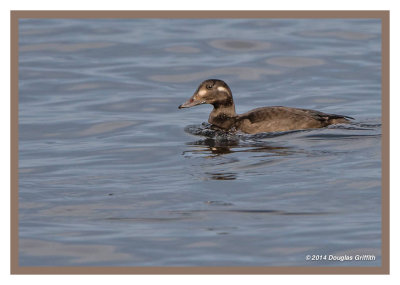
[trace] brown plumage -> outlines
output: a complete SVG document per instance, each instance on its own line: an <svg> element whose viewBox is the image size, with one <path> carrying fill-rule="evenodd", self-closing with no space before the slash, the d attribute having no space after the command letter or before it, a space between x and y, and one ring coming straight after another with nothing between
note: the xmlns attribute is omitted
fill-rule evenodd
<svg viewBox="0 0 400 285"><path fill-rule="evenodd" d="M214 107L209 117L208 122L224 130L239 130L245 133L253 134L264 132L274 132L325 127L332 124L349 123L349 119L354 119L347 116L332 114L328 114L314 110L277 106L257 108L243 114L236 114L231 90L224 81L216 79L209 79L202 82L192 97L183 104L179 106L179 109L183 108L187 108L201 104L212 104Z"/></svg>

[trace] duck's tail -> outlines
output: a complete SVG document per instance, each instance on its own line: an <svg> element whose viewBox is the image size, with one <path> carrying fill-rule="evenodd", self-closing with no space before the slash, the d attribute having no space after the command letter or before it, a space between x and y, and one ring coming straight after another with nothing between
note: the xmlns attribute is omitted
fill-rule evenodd
<svg viewBox="0 0 400 285"><path fill-rule="evenodd" d="M328 116L327 120L329 124L345 124L350 123L350 120L354 120L354 118L349 116L340 115L332 114L328 114Z"/></svg>

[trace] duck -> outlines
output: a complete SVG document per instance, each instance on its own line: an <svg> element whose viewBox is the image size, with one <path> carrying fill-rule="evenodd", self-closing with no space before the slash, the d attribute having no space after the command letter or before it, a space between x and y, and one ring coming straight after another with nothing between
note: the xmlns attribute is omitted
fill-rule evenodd
<svg viewBox="0 0 400 285"><path fill-rule="evenodd" d="M179 109L188 108L202 104L210 104L214 106L209 116L208 121L212 126L225 131L233 132L240 131L247 134L254 134L266 132L280 132L309 129L322 128L336 124L349 124L354 118L342 115L324 113L316 110L277 106L262 107L254 109L242 114L236 114L231 88L222 80L218 79L207 79L201 83L195 92L192 97L178 107Z"/></svg>

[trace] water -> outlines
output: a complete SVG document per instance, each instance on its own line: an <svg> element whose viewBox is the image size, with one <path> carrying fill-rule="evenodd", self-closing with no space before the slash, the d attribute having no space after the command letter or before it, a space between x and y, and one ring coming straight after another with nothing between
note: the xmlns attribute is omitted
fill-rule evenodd
<svg viewBox="0 0 400 285"><path fill-rule="evenodd" d="M19 261L21 266L347 266L380 266L381 262L381 179L380 20L365 19L25 19L19 22L19 230L20 242ZM352 124L332 126L322 129L253 135L223 134L213 131L206 122L212 106L205 105L179 111L177 107L192 95L199 83L208 78L224 79L232 88L238 114L260 106L279 105L312 109L351 116L356 119ZM376 260L358 261L306 261L306 255L356 256L367 254Z"/></svg>

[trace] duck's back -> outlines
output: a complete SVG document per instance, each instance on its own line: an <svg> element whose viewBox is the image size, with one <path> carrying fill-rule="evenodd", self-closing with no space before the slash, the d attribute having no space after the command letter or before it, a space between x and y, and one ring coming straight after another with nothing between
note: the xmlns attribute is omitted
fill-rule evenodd
<svg viewBox="0 0 400 285"><path fill-rule="evenodd" d="M331 124L346 123L350 122L344 116L332 114L327 114L322 112L306 109L302 109L278 106L271 107L265 107L254 109L244 114L238 115L236 122L236 128L246 133L252 134L262 132L279 132L299 129L320 128L325 127Z"/></svg>

